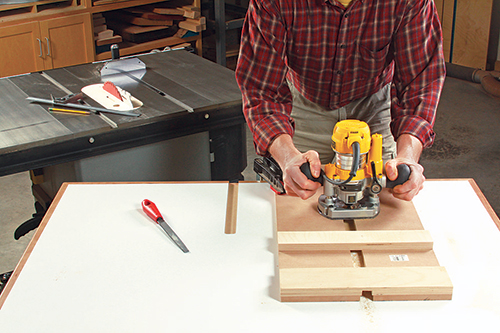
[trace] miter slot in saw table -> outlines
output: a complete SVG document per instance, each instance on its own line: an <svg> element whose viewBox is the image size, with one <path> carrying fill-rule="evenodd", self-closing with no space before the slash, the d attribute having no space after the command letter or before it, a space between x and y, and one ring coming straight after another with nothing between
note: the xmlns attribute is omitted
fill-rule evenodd
<svg viewBox="0 0 500 333"><path fill-rule="evenodd" d="M440 266L433 250L433 242L430 233L424 230L417 213L412 203L395 199L386 189L381 194L381 212L376 218L357 220L331 220L320 215L317 210L318 195L304 201L297 197L287 196L277 196L277 238L279 254L280 297L283 302L333 301L357 301L363 296L376 300L451 300L453 287L445 268Z"/></svg>

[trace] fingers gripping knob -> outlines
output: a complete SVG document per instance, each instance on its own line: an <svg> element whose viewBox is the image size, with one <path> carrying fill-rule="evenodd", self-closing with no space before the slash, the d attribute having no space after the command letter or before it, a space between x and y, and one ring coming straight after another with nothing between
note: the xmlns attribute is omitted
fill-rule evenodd
<svg viewBox="0 0 500 333"><path fill-rule="evenodd" d="M398 172L398 176L395 180L391 180L387 178L386 183L386 187L389 188L393 188L399 185L401 185L405 183L409 178L411 173L411 171L410 167L406 164L399 164L397 167Z"/></svg>
<svg viewBox="0 0 500 333"><path fill-rule="evenodd" d="M323 184L323 176L324 172L322 169L319 177L313 177L311 171L309 162L305 162L307 163L302 164L300 168L300 169L304 175L306 175L307 178L318 183Z"/></svg>

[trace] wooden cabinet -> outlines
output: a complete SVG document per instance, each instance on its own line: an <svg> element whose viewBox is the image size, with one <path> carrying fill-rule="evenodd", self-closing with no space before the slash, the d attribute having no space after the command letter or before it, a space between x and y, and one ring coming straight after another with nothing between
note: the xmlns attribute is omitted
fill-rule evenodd
<svg viewBox="0 0 500 333"><path fill-rule="evenodd" d="M8 76L87 63L99 60L105 60L111 57L110 52L96 54L95 49L93 19L94 14L108 12L120 9L158 3L169 2L168 0L45 0L13 4L0 4L0 77ZM123 56L133 54L148 52L153 49L158 49L186 42L195 42L197 51L201 54L201 34L185 38L169 37L142 43L130 44L125 42L119 53ZM200 0L194 0L190 2L195 6L200 6Z"/></svg>
<svg viewBox="0 0 500 333"><path fill-rule="evenodd" d="M41 37L38 22L33 22L0 28L0 50L1 54L0 69L0 76L8 76L17 74L43 70L44 66Z"/></svg>
<svg viewBox="0 0 500 333"><path fill-rule="evenodd" d="M93 35L91 21L91 16L89 13L81 14L46 20L40 22L40 29L44 54L44 69L56 68L92 62L94 59L94 53L93 42Z"/></svg>
<svg viewBox="0 0 500 333"><path fill-rule="evenodd" d="M92 41L92 33L90 13L81 14L21 24L0 28L0 47L1 53L0 76L7 76L67 66L91 62L94 58L93 44L87 41Z"/></svg>

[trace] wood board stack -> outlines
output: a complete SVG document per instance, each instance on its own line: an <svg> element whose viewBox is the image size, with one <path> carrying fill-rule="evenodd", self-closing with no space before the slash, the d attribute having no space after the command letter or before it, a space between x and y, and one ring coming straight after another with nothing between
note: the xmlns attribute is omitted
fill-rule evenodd
<svg viewBox="0 0 500 333"><path fill-rule="evenodd" d="M320 193L305 201L293 196L277 196L277 238L279 254L280 296L283 302L340 301L359 301L361 296L376 300L451 300L453 287L445 268L440 266L433 250L433 243L430 235L423 227L412 203L398 200L385 190L381 194L381 213L374 219L345 221L328 219L317 213L317 200Z"/></svg>
<svg viewBox="0 0 500 333"><path fill-rule="evenodd" d="M106 23L106 19L101 13L93 14L93 25L94 37L96 48L96 53L98 54L109 50L111 45L113 44L122 42L122 38L120 35L116 35L113 30L108 27Z"/></svg>
<svg viewBox="0 0 500 333"><path fill-rule="evenodd" d="M146 6L134 7L110 12L105 14L108 21L108 25L122 36L125 41L136 43L140 43L173 36L179 36L180 30L190 31L194 33L198 33L206 29L206 19L201 16L201 8L192 6L172 7L168 7L157 5L150 5Z"/></svg>

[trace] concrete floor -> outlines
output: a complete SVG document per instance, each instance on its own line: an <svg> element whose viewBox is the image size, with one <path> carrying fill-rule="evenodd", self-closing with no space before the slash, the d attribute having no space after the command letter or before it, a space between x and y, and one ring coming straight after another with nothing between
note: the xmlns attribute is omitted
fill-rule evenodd
<svg viewBox="0 0 500 333"><path fill-rule="evenodd" d="M434 146L425 152L421 161L426 170L425 174L428 179L435 178L474 178L497 214L500 215L500 178L497 173L500 166L500 100L487 95L478 84L471 83L451 78L447 79L439 107L435 128L437 136ZM31 218L34 211L33 199L31 194L30 181L28 172L0 177L0 193L4 193L0 202L0 273L13 270L21 257L34 233L34 231L16 241L13 237L15 229L23 222ZM243 172L246 180L255 180L255 175L253 171L253 161L256 155L248 132L248 168ZM457 193L457 207L443 207L443 209L456 209L465 204L460 202L460 193Z"/></svg>

